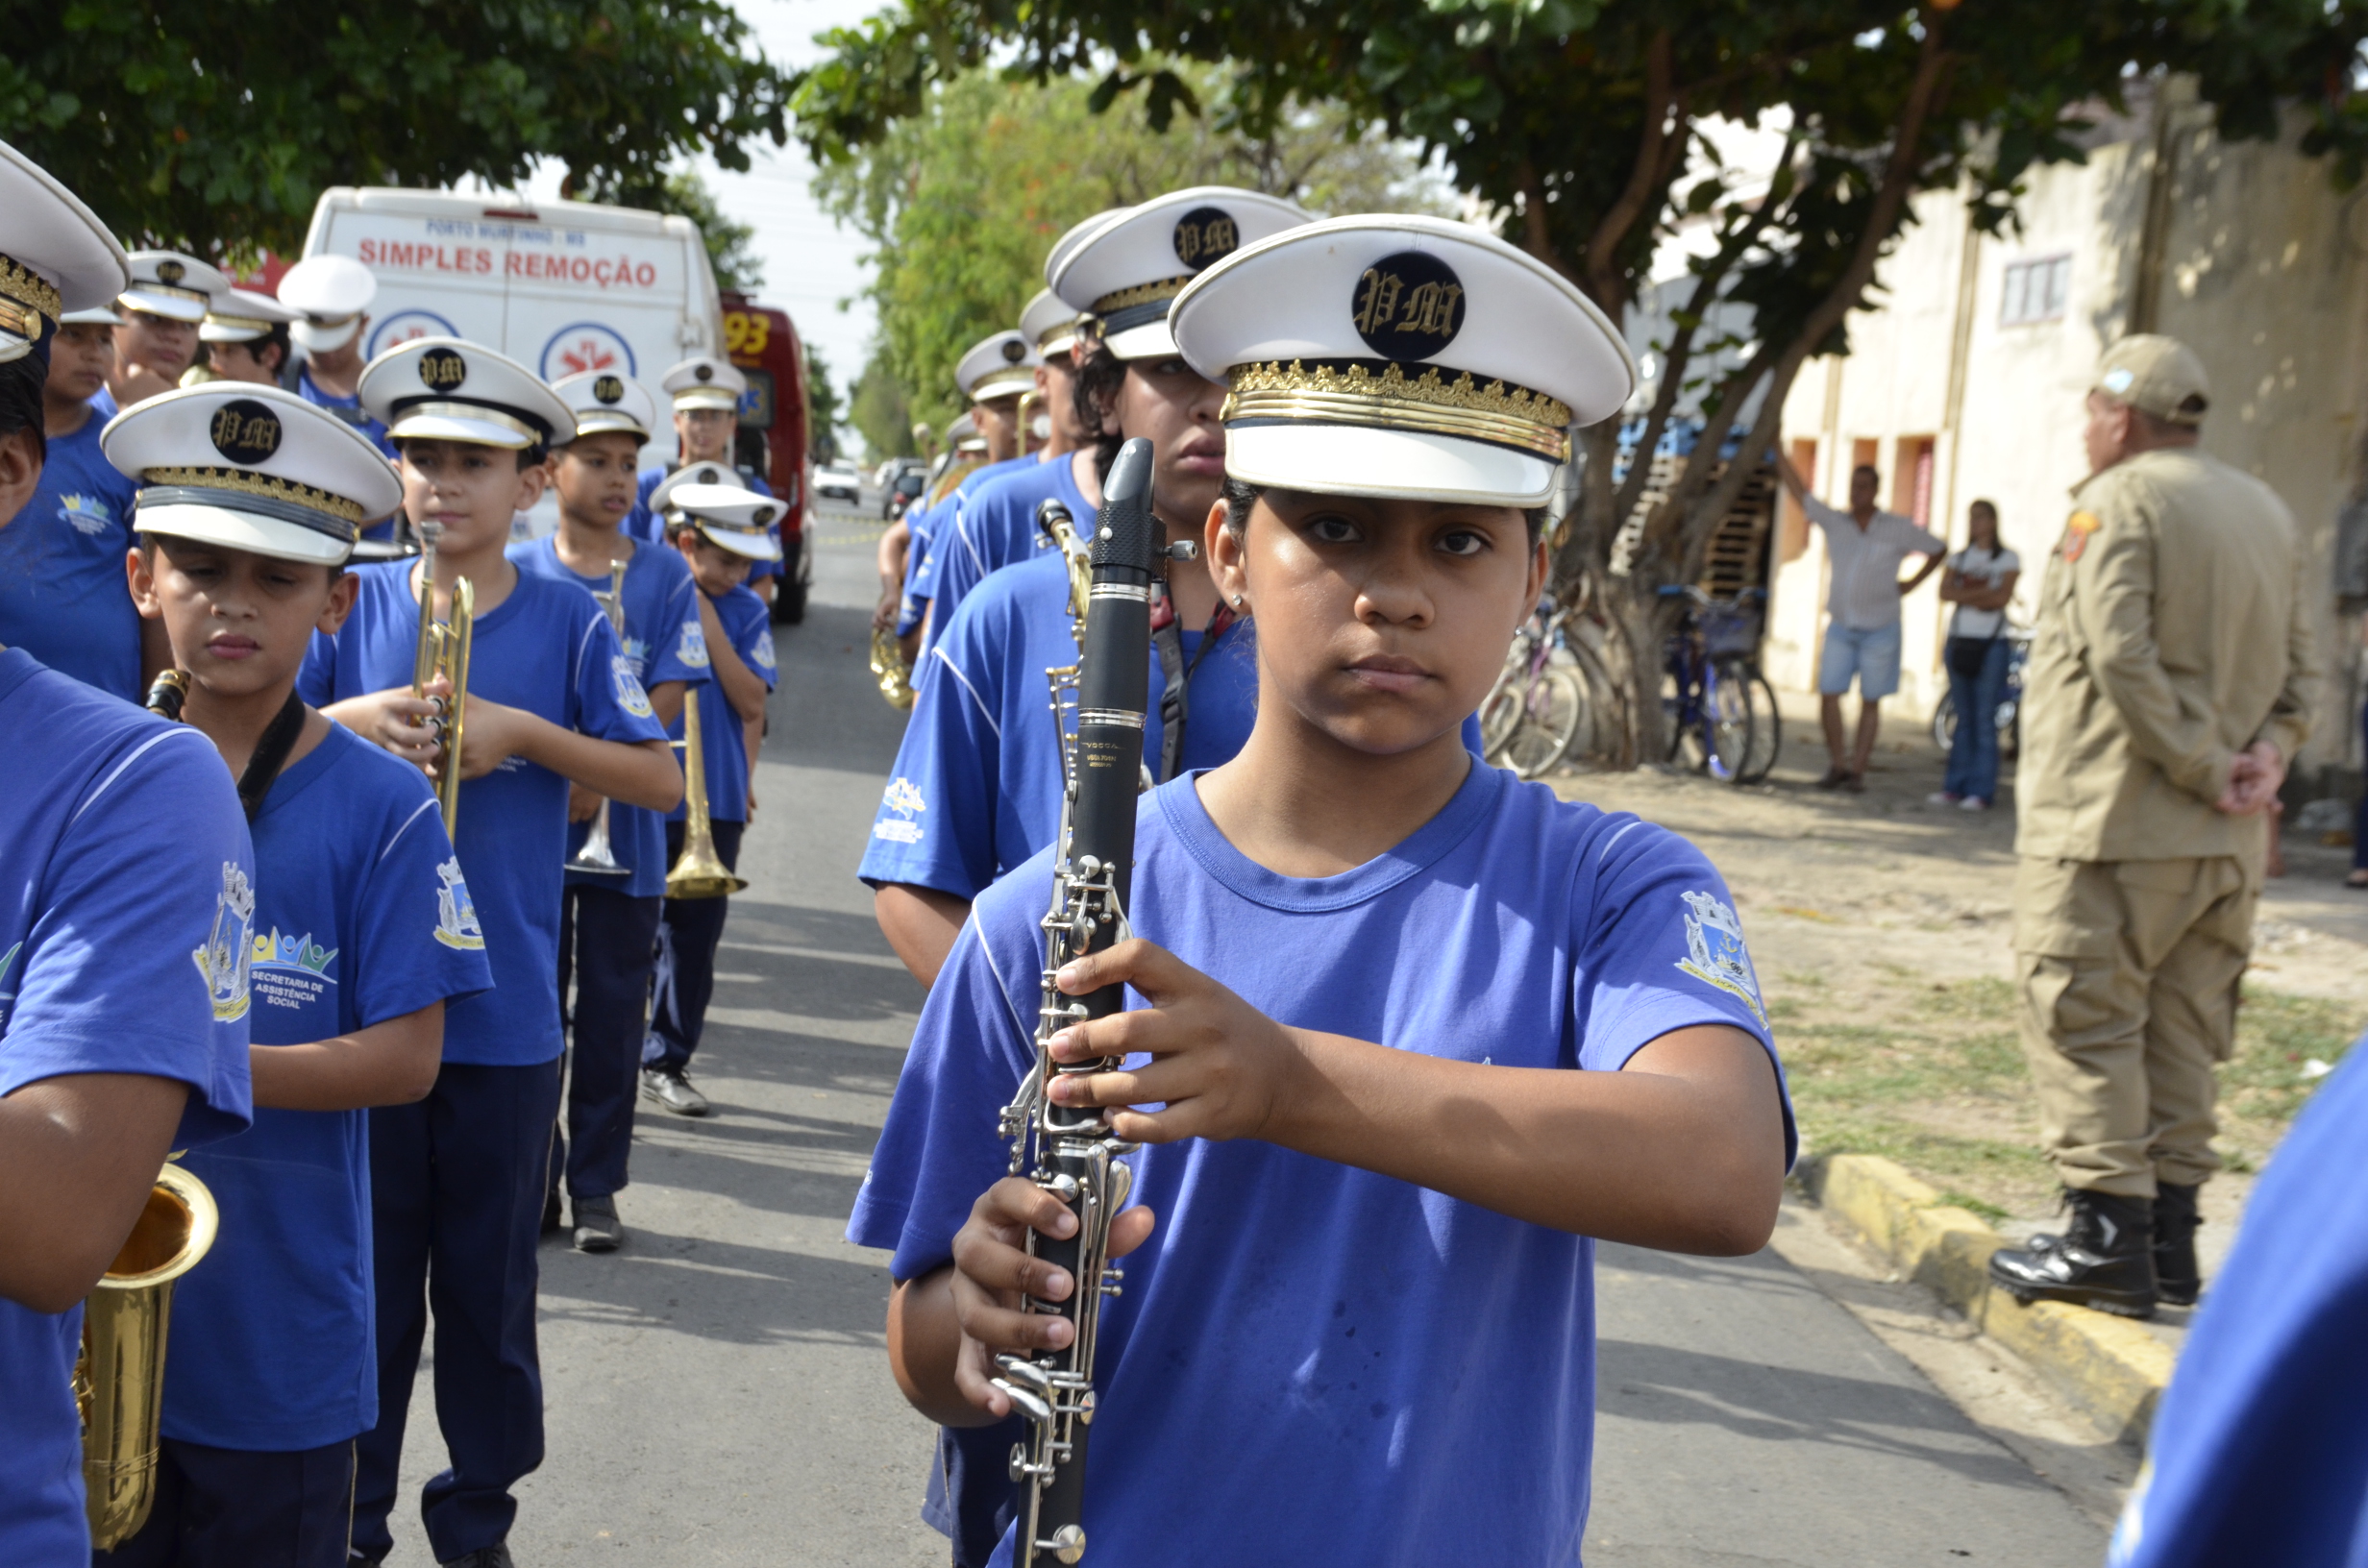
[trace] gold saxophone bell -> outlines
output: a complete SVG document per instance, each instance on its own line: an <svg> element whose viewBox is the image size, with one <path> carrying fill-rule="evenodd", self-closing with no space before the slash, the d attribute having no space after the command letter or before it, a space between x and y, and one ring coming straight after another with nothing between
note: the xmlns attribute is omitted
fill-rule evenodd
<svg viewBox="0 0 2368 1568"><path fill-rule="evenodd" d="M216 1236L219 1214L210 1191L192 1173L169 1164L163 1167L131 1236L86 1303L82 1352L72 1378L83 1429L86 1514L95 1550L111 1550L139 1531L153 1507L160 1453L163 1368L174 1283L205 1257Z"/></svg>
<svg viewBox="0 0 2368 1568"><path fill-rule="evenodd" d="M724 897L743 891L748 885L721 862L714 844L703 776L698 693L691 691L685 695L683 746L686 810L684 843L681 854L667 876L666 896L678 899Z"/></svg>
<svg viewBox="0 0 2368 1568"><path fill-rule="evenodd" d="M911 667L906 661L892 627L876 625L872 631L870 665L883 698L891 706L902 711L909 711L915 703L915 692L911 682Z"/></svg>
<svg viewBox="0 0 2368 1568"><path fill-rule="evenodd" d="M438 674L445 675L452 689L449 699L439 699L440 716L434 723L440 733L441 753L434 774L435 788L448 836L456 831L473 623L473 584L466 578L457 579L453 587L449 620L438 622L433 613L434 559L439 525L423 525L419 600L420 618L412 691L415 698L427 699L427 688Z"/></svg>

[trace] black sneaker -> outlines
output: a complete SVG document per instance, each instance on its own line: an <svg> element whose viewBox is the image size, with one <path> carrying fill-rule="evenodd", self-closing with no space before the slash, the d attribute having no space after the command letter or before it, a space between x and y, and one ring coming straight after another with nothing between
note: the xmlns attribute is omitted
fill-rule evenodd
<svg viewBox="0 0 2368 1568"><path fill-rule="evenodd" d="M709 1105L705 1097L690 1084L682 1068L646 1067L642 1074L642 1095L675 1115L692 1117L705 1116L708 1113Z"/></svg>
<svg viewBox="0 0 2368 1568"><path fill-rule="evenodd" d="M603 1195L594 1197L577 1197L573 1206L573 1244L577 1250L589 1253L604 1253L615 1251L623 1240L625 1233L612 1196Z"/></svg>
<svg viewBox="0 0 2368 1568"><path fill-rule="evenodd" d="M439 1568L514 1568L513 1560L505 1542L475 1551L454 1559L440 1559Z"/></svg>
<svg viewBox="0 0 2368 1568"><path fill-rule="evenodd" d="M1992 1254L1987 1269L1991 1281L2026 1306L2036 1299L2058 1301L2134 1318L2151 1317L2158 1298L2153 1258L2154 1227L2152 1200L2073 1189L2066 1194L2072 1220L2061 1237L2035 1237L2026 1249L2002 1249Z"/></svg>
<svg viewBox="0 0 2368 1568"><path fill-rule="evenodd" d="M2194 1237L2201 1221L2198 1207L2200 1185L2179 1186L2158 1181L2153 1212L2152 1250L2158 1300L2174 1306L2191 1306L2199 1299L2201 1287L2200 1272Z"/></svg>

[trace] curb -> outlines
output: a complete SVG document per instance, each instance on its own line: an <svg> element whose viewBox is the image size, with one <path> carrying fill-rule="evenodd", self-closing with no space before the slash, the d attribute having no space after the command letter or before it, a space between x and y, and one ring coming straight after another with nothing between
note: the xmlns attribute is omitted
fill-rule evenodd
<svg viewBox="0 0 2368 1568"><path fill-rule="evenodd" d="M1890 1161L1874 1156L1804 1154L1795 1176L1816 1204L1844 1220L1864 1241L1895 1263L1903 1275L1932 1289L1986 1335L2018 1354L2077 1407L2125 1442L2141 1445L2174 1364L2172 1352L2139 1323L2051 1301L2024 1307L1988 1284L1986 1261L2005 1241L1973 1213L1942 1202L1940 1193Z"/></svg>

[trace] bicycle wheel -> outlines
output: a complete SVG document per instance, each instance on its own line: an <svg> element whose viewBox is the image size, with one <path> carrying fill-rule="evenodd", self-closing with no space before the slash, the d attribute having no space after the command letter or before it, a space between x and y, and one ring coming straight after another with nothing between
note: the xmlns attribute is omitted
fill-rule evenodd
<svg viewBox="0 0 2368 1568"><path fill-rule="evenodd" d="M1934 713L1931 727L1932 737L1936 747L1946 754L1952 747L1958 720L1952 692L1944 692Z"/></svg>
<svg viewBox="0 0 2368 1568"><path fill-rule="evenodd" d="M1719 659L1712 662L1705 683L1702 720L1700 729L1704 751L1704 771L1722 781L1738 783L1750 759L1753 747L1753 718L1748 684L1738 661Z"/></svg>
<svg viewBox="0 0 2368 1568"><path fill-rule="evenodd" d="M1505 747L1512 738L1521 719L1526 673L1524 667L1509 666L1500 675L1478 713L1483 759L1492 764L1502 763Z"/></svg>
<svg viewBox="0 0 2368 1568"><path fill-rule="evenodd" d="M1587 718L1585 687L1571 667L1548 664L1526 688L1519 721L1505 747L1506 761L1523 780L1539 778L1562 761Z"/></svg>
<svg viewBox="0 0 2368 1568"><path fill-rule="evenodd" d="M1739 785L1752 785L1764 781L1780 757L1782 742L1782 720L1771 685L1755 665L1738 659L1735 679L1744 694L1752 724L1747 753L1733 781Z"/></svg>

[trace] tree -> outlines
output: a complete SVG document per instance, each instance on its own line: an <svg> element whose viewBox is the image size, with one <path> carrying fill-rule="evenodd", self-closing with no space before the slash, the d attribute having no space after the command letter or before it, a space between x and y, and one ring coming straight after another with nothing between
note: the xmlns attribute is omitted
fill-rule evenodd
<svg viewBox="0 0 2368 1568"><path fill-rule="evenodd" d="M1092 71L1103 104L1140 91L1147 120L1201 111L1201 95L1168 58L1227 62L1217 120L1254 135L1302 102L1326 97L1433 152L1511 239L1564 273L1619 321L1660 244L1689 221L1711 223L1716 246L1693 264L1693 290L1660 353L1667 364L1636 450L1653 452L1697 355L1714 302L1748 306L1753 334L1707 387L1700 437L1640 532L1631 575L1603 581L1629 646L1632 696L1651 690L1669 616L1655 590L1698 576L1711 535L1755 466L1719 457L1739 431L1740 453L1767 453L1792 379L1811 356L1848 351L1844 329L1921 190L1960 189L1985 231L2010 226L2018 179L2036 163L2080 159L2079 135L2099 105L2122 109L2124 86L2140 73L2190 72L2230 139L2274 135L2298 116L2305 152L2331 155L2337 180L2356 181L2368 141L2368 112L2353 90L2368 0L1986 0L1902 5L1838 0L1282 0L1243 7L1194 0L908 0L903 8L826 37L834 54L799 80L798 133L822 158L883 139L925 111L932 86L993 59L1006 74L1043 81ZM1613 538L1642 494L1645 462L1615 479L1616 430L1609 423L1581 433L1580 495L1556 569L1562 579L1607 565ZM1731 189L1690 158L1713 119L1784 130L1784 151L1765 189ZM1663 746L1659 702L1631 700L1640 754Z"/></svg>
<svg viewBox="0 0 2368 1568"><path fill-rule="evenodd" d="M888 365L884 347L876 342L872 356L851 387L851 420L865 441L868 455L875 461L890 456L913 455L919 451L912 434L913 422L906 394Z"/></svg>
<svg viewBox="0 0 2368 1568"><path fill-rule="evenodd" d="M880 322L882 364L903 393L909 414L941 429L961 410L951 373L961 355L981 337L1015 325L1028 299L1043 286L1042 263L1053 238L1096 211L1194 184L1234 184L1292 196L1315 209L1353 210L1378 204L1427 208L1440 203L1404 147L1367 134L1338 107L1291 106L1254 135L1212 117L1172 121L1163 132L1132 102L1098 112L1093 84L1070 77L1030 84L974 69L931 88L918 113L888 126L876 141L822 161L815 188L826 208L876 243L870 292ZM1207 84L1215 73L1186 66L1185 77Z"/></svg>
<svg viewBox="0 0 2368 1568"><path fill-rule="evenodd" d="M746 47L747 29L725 0L83 0L11 10L8 40L0 50L0 135L48 169L127 239L225 256L298 250L319 191L335 183L440 187L471 175L501 186L519 184L540 157L563 161L570 194L655 197L680 157L704 150L726 167L746 168L745 142L760 134L783 141L788 79Z"/></svg>
<svg viewBox="0 0 2368 1568"><path fill-rule="evenodd" d="M804 376L808 415L809 448L817 463L834 461L838 454L838 430L843 420L840 394L831 381L828 365L821 351L809 341L803 344Z"/></svg>

